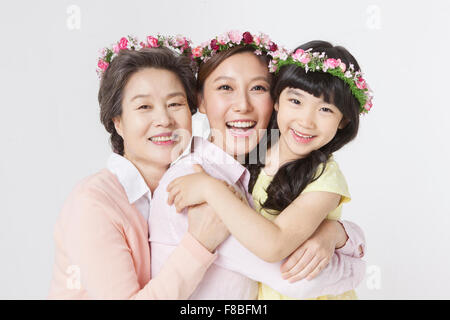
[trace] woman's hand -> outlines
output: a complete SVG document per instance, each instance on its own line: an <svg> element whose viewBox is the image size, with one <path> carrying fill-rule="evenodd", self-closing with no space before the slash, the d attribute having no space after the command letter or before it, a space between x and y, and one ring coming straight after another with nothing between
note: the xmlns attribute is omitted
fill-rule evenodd
<svg viewBox="0 0 450 320"><path fill-rule="evenodd" d="M332 220L325 219L311 237L305 242L294 252L293 252L281 266L282 277L292 283L304 279L310 280L317 276L328 264L336 248L341 246L342 244L343 237L347 238L345 231L339 222Z"/></svg>
<svg viewBox="0 0 450 320"><path fill-rule="evenodd" d="M188 208L188 232L193 236L207 249L212 252L230 235L229 231L212 209L206 203Z"/></svg>

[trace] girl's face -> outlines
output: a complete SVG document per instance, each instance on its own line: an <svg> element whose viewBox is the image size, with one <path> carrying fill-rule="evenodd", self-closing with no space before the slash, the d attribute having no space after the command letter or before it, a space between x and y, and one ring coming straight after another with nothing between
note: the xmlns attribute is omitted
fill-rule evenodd
<svg viewBox="0 0 450 320"><path fill-rule="evenodd" d="M192 131L191 122L191 116L184 87L175 74L167 70L151 68L146 68L133 74L125 85L122 106L122 114L114 119L115 128L124 141L124 156L132 162L161 167L166 167L177 158L187 145Z"/></svg>
<svg viewBox="0 0 450 320"><path fill-rule="evenodd" d="M268 123L273 110L273 102L270 95L270 87L268 67L263 63L251 52L246 52L233 55L225 60L209 75L204 84L203 91L200 97L199 110L207 115L211 130L212 141L228 153L235 157L246 154L256 147L262 136L261 129L267 129Z"/></svg>
<svg viewBox="0 0 450 320"><path fill-rule="evenodd" d="M306 156L313 151L319 149L331 141L334 137L338 129L345 127L345 121L341 112L335 105L325 102L322 98L318 98L303 90L287 87L280 93L279 102L275 103L275 108L278 112L277 117L277 121L281 136L279 144L280 148L280 159L284 161L302 158Z"/></svg>

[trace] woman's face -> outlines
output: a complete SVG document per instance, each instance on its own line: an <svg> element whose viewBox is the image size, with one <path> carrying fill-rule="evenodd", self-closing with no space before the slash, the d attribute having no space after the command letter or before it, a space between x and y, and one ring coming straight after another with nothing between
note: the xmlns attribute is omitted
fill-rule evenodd
<svg viewBox="0 0 450 320"><path fill-rule="evenodd" d="M273 110L273 102L270 95L270 84L268 68L252 51L233 55L225 60L209 75L204 84L202 93L200 97L199 111L206 114L210 125L213 142L234 157L245 155L256 147L263 134L263 130L267 129L268 123Z"/></svg>
<svg viewBox="0 0 450 320"><path fill-rule="evenodd" d="M177 158L187 145L192 132L191 115L183 85L174 73L163 69L146 68L133 74L125 85L122 106L122 114L114 119L115 128L124 141L124 156L134 163L162 167L166 167Z"/></svg>

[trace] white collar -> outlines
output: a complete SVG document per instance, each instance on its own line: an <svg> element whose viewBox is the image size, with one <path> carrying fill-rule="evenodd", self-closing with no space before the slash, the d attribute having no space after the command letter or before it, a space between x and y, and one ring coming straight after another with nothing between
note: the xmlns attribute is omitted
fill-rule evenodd
<svg viewBox="0 0 450 320"><path fill-rule="evenodd" d="M132 204L148 193L150 199L151 197L151 191L147 185L144 179L138 170L131 161L120 155L113 152L109 158L107 164L107 168L114 174L115 174L125 191L130 204Z"/></svg>

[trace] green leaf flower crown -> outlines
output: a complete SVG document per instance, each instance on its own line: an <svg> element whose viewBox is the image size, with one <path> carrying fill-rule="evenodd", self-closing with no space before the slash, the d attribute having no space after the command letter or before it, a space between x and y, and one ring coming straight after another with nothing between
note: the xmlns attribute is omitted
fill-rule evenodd
<svg viewBox="0 0 450 320"><path fill-rule="evenodd" d="M365 80L361 71L355 71L352 63L348 67L340 59L328 58L324 52L312 52L312 49L305 50L299 49L294 52L289 54L284 51L276 51L271 53L273 58L269 65L270 72L277 73L284 65L295 65L302 68L307 72L326 72L342 80L348 84L353 95L358 101L360 105L360 114L366 114L372 107L373 92L370 89Z"/></svg>

